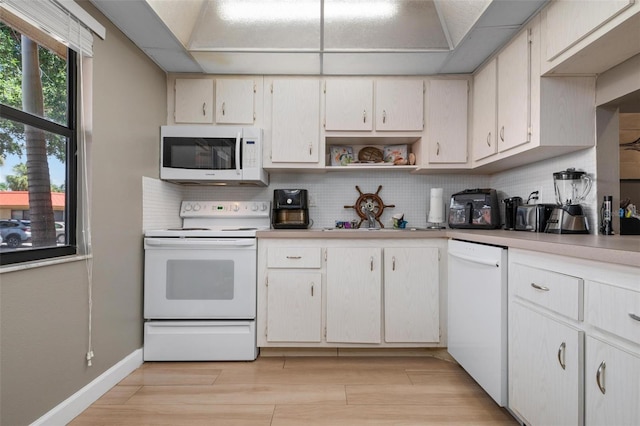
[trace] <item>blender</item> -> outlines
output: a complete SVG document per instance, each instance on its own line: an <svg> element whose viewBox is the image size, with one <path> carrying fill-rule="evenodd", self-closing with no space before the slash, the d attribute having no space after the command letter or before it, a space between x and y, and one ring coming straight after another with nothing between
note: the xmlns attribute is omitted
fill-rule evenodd
<svg viewBox="0 0 640 426"><path fill-rule="evenodd" d="M589 226L581 203L585 201L587 195L591 189L592 181L586 172L576 170L571 167L564 171L553 173L556 201L557 205L553 210L547 222L545 232L549 233L564 234L589 234Z"/></svg>

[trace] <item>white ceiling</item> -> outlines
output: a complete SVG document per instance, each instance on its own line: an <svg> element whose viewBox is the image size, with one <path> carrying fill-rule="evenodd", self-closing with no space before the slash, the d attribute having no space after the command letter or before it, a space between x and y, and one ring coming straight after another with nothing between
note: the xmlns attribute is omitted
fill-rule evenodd
<svg viewBox="0 0 640 426"><path fill-rule="evenodd" d="M167 72L229 74L362 75L427 75L472 72L516 33L523 24L549 0L125 0L90 0L103 13L158 65Z"/></svg>

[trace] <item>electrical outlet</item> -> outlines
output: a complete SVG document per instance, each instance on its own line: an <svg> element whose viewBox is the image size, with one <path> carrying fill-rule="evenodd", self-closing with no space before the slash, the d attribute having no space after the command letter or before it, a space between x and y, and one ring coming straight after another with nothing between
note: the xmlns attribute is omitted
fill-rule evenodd
<svg viewBox="0 0 640 426"><path fill-rule="evenodd" d="M316 201L316 197L310 194L309 193L308 198L309 207L315 207L317 206Z"/></svg>

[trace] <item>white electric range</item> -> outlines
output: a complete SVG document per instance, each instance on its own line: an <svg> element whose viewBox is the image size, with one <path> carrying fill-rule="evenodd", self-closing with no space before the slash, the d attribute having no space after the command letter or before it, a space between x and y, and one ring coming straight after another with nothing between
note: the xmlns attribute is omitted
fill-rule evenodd
<svg viewBox="0 0 640 426"><path fill-rule="evenodd" d="M251 202L217 201L182 201L180 212L184 227L177 229L153 230L145 231L144 319L144 361L158 361L253 360L257 357L256 336L257 246L256 231L270 228L270 203L266 201Z"/></svg>

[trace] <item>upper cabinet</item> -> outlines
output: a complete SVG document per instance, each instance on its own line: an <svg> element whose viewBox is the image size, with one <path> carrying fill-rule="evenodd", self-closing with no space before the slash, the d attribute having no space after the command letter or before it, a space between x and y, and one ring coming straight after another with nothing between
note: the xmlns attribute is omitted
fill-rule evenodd
<svg viewBox="0 0 640 426"><path fill-rule="evenodd" d="M429 163L467 163L467 118L469 84L467 80L443 79L434 79L429 81L428 100L428 118L427 133L429 157Z"/></svg>
<svg viewBox="0 0 640 426"><path fill-rule="evenodd" d="M325 131L423 131L424 100L423 80L350 78L333 78L325 80Z"/></svg>
<svg viewBox="0 0 640 426"><path fill-rule="evenodd" d="M270 126L270 132L265 132L265 165L269 167L287 167L320 165L320 81L316 78L287 78L268 80L265 85L267 92L266 97L266 120Z"/></svg>
<svg viewBox="0 0 640 426"><path fill-rule="evenodd" d="M253 124L255 120L255 99L256 85L253 79L216 79L216 93L215 97L216 107L216 123L221 124Z"/></svg>
<svg viewBox="0 0 640 426"><path fill-rule="evenodd" d="M175 80L174 90L175 100L175 110L174 119L176 123L198 123L209 124L213 123L214 114L213 95L213 79L178 79Z"/></svg>
<svg viewBox="0 0 640 426"><path fill-rule="evenodd" d="M390 80L378 80L376 83L376 102L375 129L381 131L422 131L424 127L423 122L424 100L424 85L422 80Z"/></svg>
<svg viewBox="0 0 640 426"><path fill-rule="evenodd" d="M493 59L474 75L472 150L473 166L487 172L495 172L594 146L595 142L594 120L595 116L595 78L591 76L583 77L540 77L540 21L537 16Z"/></svg>
<svg viewBox="0 0 640 426"><path fill-rule="evenodd" d="M632 0L583 1L563 0L552 1L541 13L542 23L542 73L546 75L553 74L599 74L640 53L640 2Z"/></svg>

